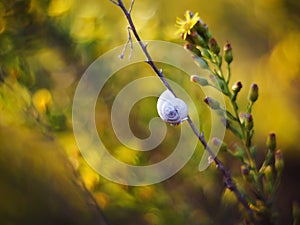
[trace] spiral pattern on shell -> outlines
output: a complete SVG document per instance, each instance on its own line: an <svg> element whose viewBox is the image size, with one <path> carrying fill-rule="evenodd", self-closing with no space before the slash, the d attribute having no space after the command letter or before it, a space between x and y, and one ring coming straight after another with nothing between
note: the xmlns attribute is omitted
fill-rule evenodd
<svg viewBox="0 0 300 225"><path fill-rule="evenodd" d="M187 119L188 113L188 108L186 104L183 100L180 99L175 97L169 90L165 90L160 96L157 102L157 110L159 115L162 120L172 125L177 125L181 123L185 120Z"/></svg>

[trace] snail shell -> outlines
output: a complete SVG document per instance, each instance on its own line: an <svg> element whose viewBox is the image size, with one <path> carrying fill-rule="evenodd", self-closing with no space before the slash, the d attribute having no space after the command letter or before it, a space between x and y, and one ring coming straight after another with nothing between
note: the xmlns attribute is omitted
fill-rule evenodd
<svg viewBox="0 0 300 225"><path fill-rule="evenodd" d="M180 99L175 97L169 90L165 90L160 96L157 102L157 110L159 115L162 120L173 125L177 125L181 123L185 120L187 119L188 113L188 108L186 104L183 100Z"/></svg>

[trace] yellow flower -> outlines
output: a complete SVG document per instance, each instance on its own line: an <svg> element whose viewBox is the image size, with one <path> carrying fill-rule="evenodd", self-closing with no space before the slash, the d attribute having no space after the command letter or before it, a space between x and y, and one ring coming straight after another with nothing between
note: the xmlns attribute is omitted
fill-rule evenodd
<svg viewBox="0 0 300 225"><path fill-rule="evenodd" d="M190 35L192 29L195 25L200 19L200 18L198 15L198 13L196 13L193 15L190 11L186 11L185 14L185 19L176 18L176 23L179 28L177 32L175 33L181 34L183 39L185 40L187 35Z"/></svg>
<svg viewBox="0 0 300 225"><path fill-rule="evenodd" d="M36 92L35 92L32 98L33 103L37 110L41 113L46 113L48 109L49 105L50 107L52 103L52 96L48 89L40 89Z"/></svg>

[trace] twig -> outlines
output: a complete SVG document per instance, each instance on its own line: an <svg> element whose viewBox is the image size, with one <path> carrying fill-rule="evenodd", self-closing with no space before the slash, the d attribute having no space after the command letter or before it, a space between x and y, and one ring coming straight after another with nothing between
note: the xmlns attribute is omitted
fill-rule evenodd
<svg viewBox="0 0 300 225"><path fill-rule="evenodd" d="M129 8L128 13L130 14L133 8L133 6L135 2L135 0L132 0Z"/></svg>
<svg viewBox="0 0 300 225"><path fill-rule="evenodd" d="M207 143L203 134L200 134L189 116L187 120L191 128L205 149L213 159L218 169L223 174L224 182L225 186L235 194L239 202L244 206L248 213L251 220L253 220L253 211L249 206L247 201L245 197L238 189L236 185L231 176L230 172L226 170L223 164L217 157L210 148ZM130 10L127 10L122 0L118 0L117 4L114 0L113 3L119 6L125 15L131 29L135 37L143 51L146 57L146 61L161 80L165 87L169 90L176 96L174 92L166 80L161 70L158 69L154 63L147 49L145 44L142 42L140 37L136 29L131 17L131 12L134 0L132 0L131 7L130 5Z"/></svg>
<svg viewBox="0 0 300 225"><path fill-rule="evenodd" d="M147 45L144 44L141 40L133 22L131 17L131 13L128 11L127 10L122 0L118 0L117 4L122 10L125 15L131 29L135 37L143 51L147 59L147 61L146 61L151 67L154 71L159 77L168 90L170 90L174 96L176 96L175 92L172 89L168 83L163 75L162 70L159 70L155 65L153 62L152 58L147 50Z"/></svg>
<svg viewBox="0 0 300 225"><path fill-rule="evenodd" d="M119 56L120 59L123 59L125 54L125 52L128 46L129 43L130 46L130 52L128 58L129 59L131 58L133 50L133 45L132 41L131 32L130 34L131 27L128 27L128 39L122 50L121 54Z"/></svg>
<svg viewBox="0 0 300 225"><path fill-rule="evenodd" d="M119 6L119 3L113 0L109 0L109 1L118 6Z"/></svg>

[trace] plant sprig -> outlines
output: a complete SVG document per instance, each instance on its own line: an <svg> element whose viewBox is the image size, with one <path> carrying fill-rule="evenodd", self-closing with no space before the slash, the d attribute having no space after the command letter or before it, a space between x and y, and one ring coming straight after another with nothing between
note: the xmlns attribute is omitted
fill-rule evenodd
<svg viewBox="0 0 300 225"><path fill-rule="evenodd" d="M253 221L253 211L248 203L247 199L244 195L237 187L237 186L233 180L230 172L225 168L223 164L219 159L213 152L208 145L203 132L200 133L189 116L188 116L187 120L190 126L194 133L197 137L204 148L209 154L217 166L218 170L222 173L224 179L224 183L227 188L234 193L240 203L243 205L247 212L251 221ZM138 42L140 46L146 57L146 63L152 68L155 73L160 79L166 88L172 92L176 96L174 91L166 80L163 74L163 71L156 66L151 57L147 49L147 45L143 43L136 29L131 16L131 12L134 4L134 0L132 0L131 4L128 10L125 6L122 0L109 0L114 4L118 6L122 11L127 19L129 26L128 30L132 32L135 38ZM228 84L230 79L230 72L227 78L227 82L223 77L223 74L218 72L214 70L216 77ZM221 58L214 58L213 62L217 65L221 66L222 60ZM202 38L198 34L199 42L203 44L203 47L208 47L208 43L200 39ZM193 26L198 23L199 19L192 21L190 25ZM198 58L203 64L205 67L209 68L207 64L205 66L205 61L200 58ZM205 38L208 39L210 38L209 33L205 33ZM132 35L128 36L128 41L132 42L131 36ZM186 38L189 34L188 29L186 35ZM201 29L206 29L205 27L201 27ZM210 55L207 55L209 60Z"/></svg>
<svg viewBox="0 0 300 225"><path fill-rule="evenodd" d="M236 82L230 89L229 85L231 80L231 64L233 60L232 47L228 41L224 46L222 56L218 43L208 30L208 26L198 17L198 13L194 14L188 10L185 15L185 19L177 19L177 23L179 27L178 31L181 35L182 39L186 40L185 48L191 51L196 62L202 67L210 72L210 81L203 77L195 75L191 76L191 80L203 86L210 86L221 92L228 100L231 106L230 110L226 109L216 100L208 96L204 100L210 108L216 111L221 118L226 128L242 141L242 145L237 146L235 150L229 149L225 143L225 150L237 159L242 163L241 172L251 190L246 196L250 206L254 213L254 219L253 223L264 224L276 224L275 217L276 213L273 206L276 191L278 187L283 167L283 162L281 150L276 150L276 137L274 133L270 134L267 139L267 150L264 162L260 168L256 161L256 148L252 142L254 131L254 120L252 114L253 107L259 96L259 89L257 84L252 84L249 89L249 93L247 98L248 104L244 112L240 110L237 100L239 94L243 86L240 81ZM246 193L245 189L240 191Z"/></svg>

